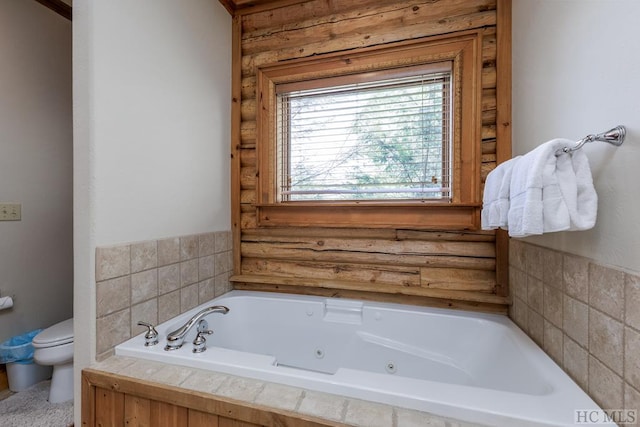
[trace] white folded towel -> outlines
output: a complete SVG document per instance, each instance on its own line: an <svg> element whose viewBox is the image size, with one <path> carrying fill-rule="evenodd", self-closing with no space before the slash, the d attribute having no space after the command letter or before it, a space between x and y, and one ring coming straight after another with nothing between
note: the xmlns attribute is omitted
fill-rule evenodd
<svg viewBox="0 0 640 427"><path fill-rule="evenodd" d="M500 228L508 229L508 214L510 203L510 189L511 177L514 164L518 161L521 156L517 156L502 163L489 173L485 182L483 198L483 206L481 214L481 226L483 230L488 230Z"/></svg>
<svg viewBox="0 0 640 427"><path fill-rule="evenodd" d="M595 223L597 212L597 199L586 154L580 150L556 156L556 151L561 148L574 146L575 142L564 139L556 139L543 144L523 156L514 166L512 171L508 220L509 235L513 237L522 237L549 232L572 230L583 230L591 228Z"/></svg>

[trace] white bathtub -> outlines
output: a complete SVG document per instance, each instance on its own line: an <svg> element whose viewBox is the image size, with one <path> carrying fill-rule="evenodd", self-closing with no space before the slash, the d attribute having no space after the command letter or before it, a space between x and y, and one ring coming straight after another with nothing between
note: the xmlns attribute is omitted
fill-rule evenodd
<svg viewBox="0 0 640 427"><path fill-rule="evenodd" d="M158 326L160 344L145 348L143 336L139 335L116 347L116 354L211 370L419 410L469 421L501 426L556 425L574 425L575 410L599 410L598 406L534 343L505 316L340 299L255 292L233 291ZM207 351L197 354L192 352L195 327L187 336L180 350L164 351L165 338L168 332L175 330L201 309L212 305L224 305L230 309L228 314L213 313L205 317L214 333L207 338Z"/></svg>

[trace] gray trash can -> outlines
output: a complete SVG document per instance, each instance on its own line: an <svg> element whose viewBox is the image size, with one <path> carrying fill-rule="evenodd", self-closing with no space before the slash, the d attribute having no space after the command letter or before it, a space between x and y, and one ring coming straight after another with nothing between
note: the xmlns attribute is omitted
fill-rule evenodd
<svg viewBox="0 0 640 427"><path fill-rule="evenodd" d="M34 349L32 345L32 340L41 330L38 329L9 339L0 344L0 363L6 363L9 389L14 392L22 391L37 383L51 377L51 366L41 366L35 363L33 359Z"/></svg>

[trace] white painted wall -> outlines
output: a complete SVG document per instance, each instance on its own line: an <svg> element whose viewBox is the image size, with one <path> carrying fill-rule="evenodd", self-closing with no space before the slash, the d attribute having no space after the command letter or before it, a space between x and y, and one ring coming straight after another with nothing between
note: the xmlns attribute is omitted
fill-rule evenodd
<svg viewBox="0 0 640 427"><path fill-rule="evenodd" d="M230 229L230 141L231 17L218 0L110 0L106 1L75 1L73 7L74 111L75 247L75 345L76 398L79 403L79 371L95 359L95 247L173 236ZM79 422L79 405L76 405L76 421Z"/></svg>
<svg viewBox="0 0 640 427"><path fill-rule="evenodd" d="M98 246L207 231L212 229L223 230L230 228L229 190L230 80L230 17L217 0L191 0L184 2L166 1L122 1L96 2L91 63L93 67L92 97L95 156L95 196L96 242Z"/></svg>
<svg viewBox="0 0 640 427"><path fill-rule="evenodd" d="M0 311L0 341L37 328L44 328L72 316L73 282L72 211L72 161L71 22L34 1L0 0L0 202L22 203L22 222L0 222L0 296L13 295L16 303L12 309Z"/></svg>
<svg viewBox="0 0 640 427"><path fill-rule="evenodd" d="M602 263L624 268L634 272L640 271L640 196L638 183L640 179L640 27L637 23L640 12L640 2L636 0L513 0L513 155L525 153L541 143L556 137L566 137L577 141L587 134L601 132L619 124L625 125L628 132L624 146L616 148L605 143L593 143L584 148L590 162L595 185L599 198L597 223L594 229L581 232L563 232L528 238L532 243L592 258Z"/></svg>

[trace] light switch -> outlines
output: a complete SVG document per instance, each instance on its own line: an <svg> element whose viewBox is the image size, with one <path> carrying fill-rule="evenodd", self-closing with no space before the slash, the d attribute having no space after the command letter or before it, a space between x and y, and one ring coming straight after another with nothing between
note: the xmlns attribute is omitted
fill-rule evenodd
<svg viewBox="0 0 640 427"><path fill-rule="evenodd" d="M17 221L21 220L21 204L15 203L0 203L0 221Z"/></svg>

